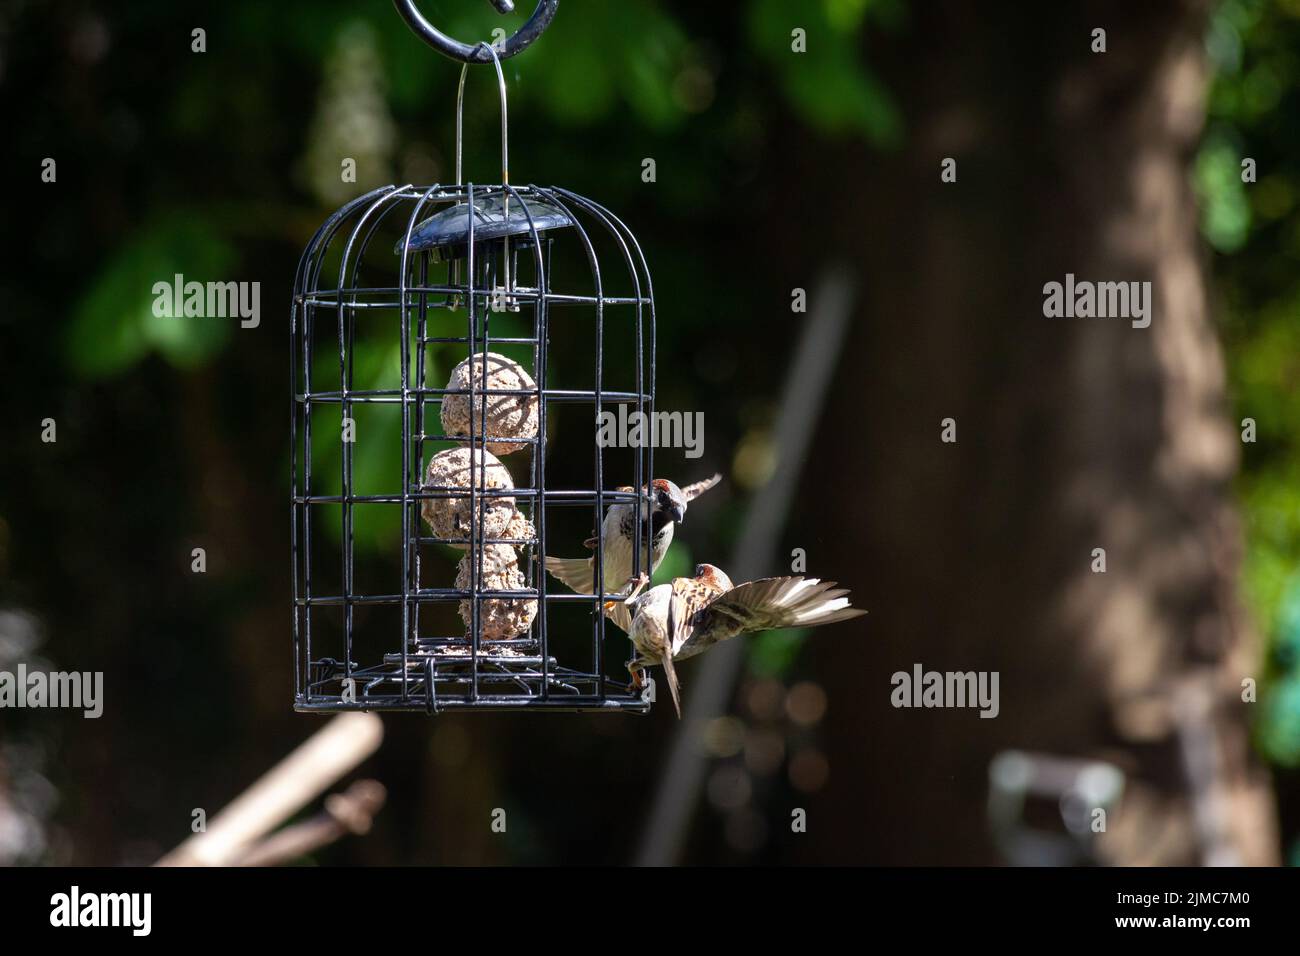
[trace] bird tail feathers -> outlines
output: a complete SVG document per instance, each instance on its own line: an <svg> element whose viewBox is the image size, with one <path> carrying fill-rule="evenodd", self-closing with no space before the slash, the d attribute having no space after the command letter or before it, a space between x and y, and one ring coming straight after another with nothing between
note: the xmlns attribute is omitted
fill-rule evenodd
<svg viewBox="0 0 1300 956"><path fill-rule="evenodd" d="M678 719L681 719L680 689L671 654L664 654L662 661L667 682Z"/></svg>

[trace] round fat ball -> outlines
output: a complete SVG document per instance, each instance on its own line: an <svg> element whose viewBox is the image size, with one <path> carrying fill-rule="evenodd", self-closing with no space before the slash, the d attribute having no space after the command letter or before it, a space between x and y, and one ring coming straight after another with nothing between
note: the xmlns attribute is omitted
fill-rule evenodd
<svg viewBox="0 0 1300 956"><path fill-rule="evenodd" d="M492 453L464 447L439 451L429 460L423 490L427 492L442 492L473 487L476 491L514 489L513 480L504 465ZM471 531L471 497L449 496L422 499L421 513L435 537L443 539L469 538ZM531 538L531 524L525 529L518 524L516 502L514 496L483 496L478 498L478 520L487 539L507 537L506 531L528 530ZM467 544L448 541L454 547L465 549Z"/></svg>
<svg viewBox="0 0 1300 956"><path fill-rule="evenodd" d="M487 598L481 600L479 614L481 642L506 640L526 633L537 613L537 600L518 598L509 599ZM480 580L480 591L503 590L523 590L526 585L515 548L502 544L485 545ZM462 589L470 588L476 554L471 551L459 561L455 587ZM468 630L472 625L472 600L462 599L459 604L459 613Z"/></svg>
<svg viewBox="0 0 1300 956"><path fill-rule="evenodd" d="M486 398L486 437L522 440L488 441L485 447L494 454L503 455L527 447L526 440L538 436L538 394L490 394L495 390L536 390L536 383L522 365L503 355L487 352L467 358L454 368L447 385L448 389L470 389L471 385L481 391L478 395L454 394L444 396L440 416L444 433L450 438L468 441L475 428L483 425L484 403ZM488 373L484 382L484 362Z"/></svg>

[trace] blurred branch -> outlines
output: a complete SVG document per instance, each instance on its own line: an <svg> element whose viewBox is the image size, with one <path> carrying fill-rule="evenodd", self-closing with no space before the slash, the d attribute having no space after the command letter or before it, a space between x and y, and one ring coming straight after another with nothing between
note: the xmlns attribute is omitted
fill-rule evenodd
<svg viewBox="0 0 1300 956"><path fill-rule="evenodd" d="M768 564L788 515L848 327L853 297L853 279L845 266L836 263L822 275L812 297L812 311L784 385L773 437L779 459L768 483L754 495L741 536L726 569L735 581L751 580L768 572ZM697 743L709 721L726 713L748 647L742 639L722 643L704 656L693 680L683 710L684 717L658 785L643 840L636 857L637 865L670 865L676 861L701 790L707 760Z"/></svg>
<svg viewBox="0 0 1300 956"><path fill-rule="evenodd" d="M232 865L257 841L299 810L376 751L383 737L383 724L375 714L351 712L337 716L239 796L209 822L206 831L194 835L159 861L157 865ZM336 802L335 809L344 812Z"/></svg>
<svg viewBox="0 0 1300 956"><path fill-rule="evenodd" d="M234 864L240 866L273 866L296 860L349 834L363 835L369 831L375 816L386 800L386 790L379 782L372 780L356 781L346 792L327 796L323 812L310 820L285 828L247 850Z"/></svg>

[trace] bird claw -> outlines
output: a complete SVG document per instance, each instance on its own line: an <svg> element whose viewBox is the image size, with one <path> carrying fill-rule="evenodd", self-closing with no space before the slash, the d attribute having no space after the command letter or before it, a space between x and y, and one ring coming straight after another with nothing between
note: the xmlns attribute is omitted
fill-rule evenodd
<svg viewBox="0 0 1300 956"><path fill-rule="evenodd" d="M602 605L604 612L608 613L612 611L617 604L622 603L630 605L636 598L649 581L649 576L643 572L641 575L627 578L620 593L626 595L620 600L605 600Z"/></svg>
<svg viewBox="0 0 1300 956"><path fill-rule="evenodd" d="M630 602L636 598L649 582L649 575L643 572L640 575L629 577L624 587L628 591L626 601Z"/></svg>

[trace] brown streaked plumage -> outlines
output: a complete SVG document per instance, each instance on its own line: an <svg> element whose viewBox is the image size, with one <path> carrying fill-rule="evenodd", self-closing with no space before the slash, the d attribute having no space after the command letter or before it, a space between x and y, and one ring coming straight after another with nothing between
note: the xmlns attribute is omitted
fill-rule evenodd
<svg viewBox="0 0 1300 956"><path fill-rule="evenodd" d="M725 573L712 565L700 564L692 578L679 578L641 594L644 578L622 605L631 617L629 633L638 655L628 667L637 686L641 684L641 671L654 664L663 665L677 714L681 717L679 685L673 662L691 657L738 634L787 627L812 627L851 619L867 613L849 606L847 590L835 588L835 583L797 576L766 578L734 586Z"/></svg>

